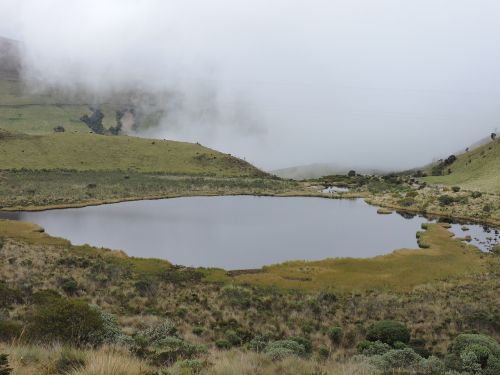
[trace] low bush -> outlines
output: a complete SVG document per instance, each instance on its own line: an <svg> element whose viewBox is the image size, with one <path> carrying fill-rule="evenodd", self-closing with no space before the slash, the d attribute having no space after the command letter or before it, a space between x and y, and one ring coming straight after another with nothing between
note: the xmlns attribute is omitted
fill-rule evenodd
<svg viewBox="0 0 500 375"><path fill-rule="evenodd" d="M398 341L407 344L410 339L410 333L407 327L401 323L394 321L389 320L385 321L380 321L372 325L369 329L366 338L370 341L380 341L387 344L392 345Z"/></svg>
<svg viewBox="0 0 500 375"><path fill-rule="evenodd" d="M84 302L79 300L63 298L59 298L47 303L35 306L33 313L29 317L29 332L34 338L44 342L60 342L78 346L83 345L98 345L101 343L98 337L102 334L104 323L99 313Z"/></svg>
<svg viewBox="0 0 500 375"><path fill-rule="evenodd" d="M267 345L265 349L265 353L269 355L274 359L281 359L282 356L286 356L293 355L302 356L306 354L306 350L304 346L293 340L279 340L271 342Z"/></svg>
<svg viewBox="0 0 500 375"><path fill-rule="evenodd" d="M387 344L380 341L373 341L375 342L365 340L358 344L358 352L366 356L382 355L391 350L391 346Z"/></svg>
<svg viewBox="0 0 500 375"><path fill-rule="evenodd" d="M77 281L72 277L68 277L70 278L64 278L60 280L60 286L61 288L67 295L72 296L78 293L79 287Z"/></svg>
<svg viewBox="0 0 500 375"><path fill-rule="evenodd" d="M227 350L231 348L232 346L230 342L226 339L220 339L215 342L216 347L220 349Z"/></svg>
<svg viewBox="0 0 500 375"><path fill-rule="evenodd" d="M462 189L458 186L454 186L450 189L452 189L452 191L456 193L460 191Z"/></svg>
<svg viewBox="0 0 500 375"><path fill-rule="evenodd" d="M419 355L409 348L403 349L394 349L387 352L382 355L378 358L376 363L380 370L385 371L390 371L396 369L400 369L409 370L419 366L422 359Z"/></svg>
<svg viewBox="0 0 500 375"><path fill-rule="evenodd" d="M177 330L175 326L172 321L167 319L157 325L138 332L137 336L144 340L146 345L155 345L157 344L167 337L177 336Z"/></svg>
<svg viewBox="0 0 500 375"><path fill-rule="evenodd" d="M260 352L264 351L267 346L269 342L269 341L266 337L259 335L250 340L248 344L248 348L253 351Z"/></svg>
<svg viewBox="0 0 500 375"><path fill-rule="evenodd" d="M331 327L328 331L328 338L329 336L331 342L335 345L339 345L341 343L343 336L343 329L339 326L334 326L336 327Z"/></svg>
<svg viewBox="0 0 500 375"><path fill-rule="evenodd" d="M475 199L478 198L480 198L482 195L482 193L478 191L475 191L471 193L471 197Z"/></svg>
<svg viewBox="0 0 500 375"><path fill-rule="evenodd" d="M289 340L295 341L295 342L304 347L304 352L305 354L309 354L312 352L313 346L311 340L307 338L298 336L294 336L296 337L290 337Z"/></svg>
<svg viewBox="0 0 500 375"><path fill-rule="evenodd" d="M171 336L173 337L167 337L159 341L152 347L152 351L148 357L153 364L160 367L165 366L169 366L181 359L192 359L202 353L208 352L205 346L192 344L180 338Z"/></svg>

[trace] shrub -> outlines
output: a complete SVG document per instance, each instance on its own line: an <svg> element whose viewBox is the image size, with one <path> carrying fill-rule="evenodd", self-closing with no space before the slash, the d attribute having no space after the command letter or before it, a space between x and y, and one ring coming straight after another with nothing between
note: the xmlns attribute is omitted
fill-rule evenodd
<svg viewBox="0 0 500 375"><path fill-rule="evenodd" d="M304 355L306 352L304 346L295 341L291 340L277 340L279 341L274 341L268 344L265 349L265 353L278 353L282 349L284 349L291 352L292 354L300 356Z"/></svg>
<svg viewBox="0 0 500 375"><path fill-rule="evenodd" d="M495 363L495 359L500 359L500 345L496 340L489 336L478 334L459 334L453 341L448 348L448 352L445 359L447 367L459 371L475 371L474 369L478 367L489 370L489 363Z"/></svg>
<svg viewBox="0 0 500 375"><path fill-rule="evenodd" d="M407 344L410 339L410 333L406 326L398 322L394 321L386 320L388 321L380 321L372 325L369 329L367 335L367 340L372 341L380 341L387 344L392 345L398 341Z"/></svg>
<svg viewBox="0 0 500 375"><path fill-rule="evenodd" d="M227 286L222 290L222 294L226 299L230 305L245 308L250 306L251 300L251 292L247 289L237 286Z"/></svg>
<svg viewBox="0 0 500 375"><path fill-rule="evenodd" d="M4 320L0 320L0 341L10 341L20 336L22 332L22 324L18 323L19 322Z"/></svg>
<svg viewBox="0 0 500 375"><path fill-rule="evenodd" d="M275 361L282 360L288 357L293 356L295 355L294 351L290 349L282 347L275 347L266 351L266 353L271 359Z"/></svg>
<svg viewBox="0 0 500 375"><path fill-rule="evenodd" d="M343 336L343 329L339 326L334 326L336 327L331 327L328 331L328 335L332 344L337 345L338 345L341 343Z"/></svg>
<svg viewBox="0 0 500 375"><path fill-rule="evenodd" d="M412 198L405 197L399 201L399 205L403 207L409 207L415 204L416 203L414 199Z"/></svg>
<svg viewBox="0 0 500 375"><path fill-rule="evenodd" d="M198 374L203 370L204 366L205 366L203 361L196 359L184 359L186 360L177 361L174 365L172 369L172 374L176 373L175 370L176 368L182 370L186 370L190 372L180 372L180 373L188 375L189 374Z"/></svg>
<svg viewBox="0 0 500 375"><path fill-rule="evenodd" d="M374 367L381 371L388 372L397 369L401 369L408 370L413 368L418 367L422 359L419 355L409 348L406 348L401 350L395 349L390 350L382 355L377 355L372 357L369 362Z"/></svg>
<svg viewBox="0 0 500 375"><path fill-rule="evenodd" d="M215 344L217 348L226 350L230 349L232 345L231 344L228 340L224 339L220 339L216 341Z"/></svg>
<svg viewBox="0 0 500 375"><path fill-rule="evenodd" d="M147 345L154 345L158 344L162 340L167 337L176 336L177 330L175 326L171 321L167 319L155 326L151 327L139 332L137 335L143 339Z"/></svg>
<svg viewBox="0 0 500 375"><path fill-rule="evenodd" d="M255 337L248 343L248 348L253 351L260 352L264 351L267 346L269 341L266 337L260 335Z"/></svg>
<svg viewBox="0 0 500 375"><path fill-rule="evenodd" d="M95 332L92 341L97 344L121 344L129 342L131 340L130 337L123 334L116 318L114 315L102 310L99 306L95 305L89 306L100 315L99 316L102 322L102 329Z"/></svg>
<svg viewBox="0 0 500 375"><path fill-rule="evenodd" d="M180 318L185 318L187 316L188 310L186 307L182 306L179 306L175 311L175 315Z"/></svg>
<svg viewBox="0 0 500 375"><path fill-rule="evenodd" d="M242 344L242 340L234 330L230 329L225 332L225 337L227 341L232 345L230 346L238 346Z"/></svg>
<svg viewBox="0 0 500 375"><path fill-rule="evenodd" d="M0 281L0 308L7 308L11 306L13 304L21 303L23 301L22 294L19 290L10 288L3 282Z"/></svg>
<svg viewBox="0 0 500 375"><path fill-rule="evenodd" d="M452 191L456 193L460 191L462 189L458 186L454 186L450 189L452 189Z"/></svg>
<svg viewBox="0 0 500 375"><path fill-rule="evenodd" d="M358 344L358 351L359 353L367 356L382 355L391 350L391 346L387 344L380 341L370 342L372 341L367 341L365 340Z"/></svg>
<svg viewBox="0 0 500 375"><path fill-rule="evenodd" d="M442 206L446 206L451 205L456 202L455 198L448 195L440 195L438 198L439 204Z"/></svg>
<svg viewBox="0 0 500 375"><path fill-rule="evenodd" d="M440 375L445 373L445 366L442 360L434 356L430 356L429 358L425 358L421 360L418 366L418 373L424 375Z"/></svg>
<svg viewBox="0 0 500 375"><path fill-rule="evenodd" d="M152 349L152 353L148 356L154 365L161 366L170 365L180 359L190 359L201 353L203 353L207 351L205 346L191 344L177 337L170 336L172 337L166 337L155 344Z"/></svg>
<svg viewBox="0 0 500 375"><path fill-rule="evenodd" d="M33 313L30 318L30 332L36 338L45 341L52 342L56 341L76 345L86 345L84 344L96 345L101 343L95 341L102 331L104 325L100 315L97 311L84 302L79 300L61 298L46 304L37 305Z"/></svg>
<svg viewBox="0 0 500 375"><path fill-rule="evenodd" d="M471 193L471 197L475 199L478 198L480 198L482 195L482 193L478 191L475 191Z"/></svg>
<svg viewBox="0 0 500 375"><path fill-rule="evenodd" d="M64 292L71 296L76 294L78 292L79 286L78 288L78 284L76 281L72 276L68 278L63 279L60 281L60 285Z"/></svg>
<svg viewBox="0 0 500 375"><path fill-rule="evenodd" d="M312 343L310 339L304 337L296 336L294 337L293 337L288 338L293 341L294 341L300 345L302 345L306 354L310 354L312 351Z"/></svg>
<svg viewBox="0 0 500 375"><path fill-rule="evenodd" d="M53 290L41 290L32 294L31 299L32 303L37 304L46 304L51 303L62 298L60 294Z"/></svg>

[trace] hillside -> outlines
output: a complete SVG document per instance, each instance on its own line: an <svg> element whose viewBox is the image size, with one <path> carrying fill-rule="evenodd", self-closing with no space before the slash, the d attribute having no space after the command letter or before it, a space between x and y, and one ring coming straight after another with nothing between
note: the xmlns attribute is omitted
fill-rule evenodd
<svg viewBox="0 0 500 375"><path fill-rule="evenodd" d="M500 138L489 142L462 154L456 155L457 159L451 164L445 167L443 172L444 176L430 176L432 171L432 167L425 171L430 175L424 178L425 181L435 184L441 184L453 186L456 185L469 190L476 190L500 194Z"/></svg>
<svg viewBox="0 0 500 375"><path fill-rule="evenodd" d="M262 176L265 174L243 160L209 149L198 144L161 140L153 140L123 136L104 136L93 134L81 134L59 133L35 136L9 132L0 130L0 164L2 169L19 169L24 168L32 170L63 169L69 169L79 171L98 171L115 170L143 172L153 172L174 174L211 175L234 177Z"/></svg>

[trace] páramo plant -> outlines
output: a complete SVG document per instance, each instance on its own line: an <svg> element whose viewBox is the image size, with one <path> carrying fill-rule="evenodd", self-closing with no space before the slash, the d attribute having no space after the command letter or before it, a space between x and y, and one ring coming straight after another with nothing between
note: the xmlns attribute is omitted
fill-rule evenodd
<svg viewBox="0 0 500 375"><path fill-rule="evenodd" d="M387 320L385 321L380 321L373 324L369 329L366 336L367 340L372 341L380 341L384 343L388 344L392 346L397 342L401 342L407 344L410 339L410 333L407 327L401 323L396 321Z"/></svg>

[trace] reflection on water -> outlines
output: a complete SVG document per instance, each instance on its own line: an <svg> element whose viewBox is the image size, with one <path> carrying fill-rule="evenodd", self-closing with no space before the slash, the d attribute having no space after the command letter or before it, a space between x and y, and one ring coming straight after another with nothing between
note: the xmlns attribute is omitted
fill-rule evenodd
<svg viewBox="0 0 500 375"><path fill-rule="evenodd" d="M39 212L0 213L0 217L34 222L42 226L49 234L66 238L75 244L88 244L122 250L133 256L163 258L175 263L190 266L222 267L228 269L246 269L291 260L317 260L332 257L369 257L386 253L399 248L417 248L415 233L427 219L417 216L404 218L398 214L378 215L375 207L370 206L362 200L335 200L316 198L283 198L240 196L226 197L196 197L130 202L90 207ZM469 234L473 237L488 235L479 225L469 225Z"/></svg>

